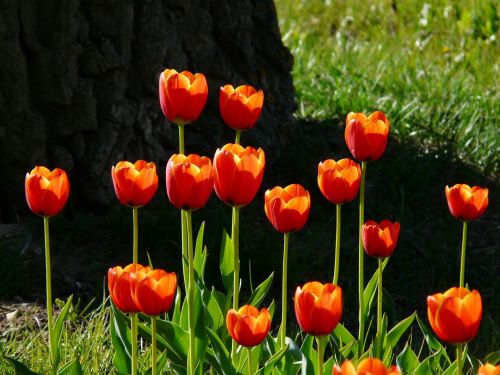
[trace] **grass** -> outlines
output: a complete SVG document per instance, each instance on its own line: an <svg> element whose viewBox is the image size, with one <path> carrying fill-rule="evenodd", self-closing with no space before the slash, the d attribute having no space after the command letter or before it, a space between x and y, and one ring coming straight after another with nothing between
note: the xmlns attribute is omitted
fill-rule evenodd
<svg viewBox="0 0 500 375"><path fill-rule="evenodd" d="M439 0L424 2L409 0L378 0L367 2L363 0L275 0L283 39L295 58L293 74L298 102L298 116L306 119L331 120L333 124L341 124L348 112L371 111L378 109L385 111L392 123L392 131L400 140L410 140L426 148L446 149L455 157L463 160L490 176L498 176L500 165L500 25L500 4L494 0L471 0L449 1Z"/></svg>

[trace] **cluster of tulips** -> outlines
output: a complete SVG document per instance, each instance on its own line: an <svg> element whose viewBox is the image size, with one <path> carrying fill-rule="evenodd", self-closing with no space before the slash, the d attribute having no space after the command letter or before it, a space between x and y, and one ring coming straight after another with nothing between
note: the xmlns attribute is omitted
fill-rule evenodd
<svg viewBox="0 0 500 375"><path fill-rule="evenodd" d="M247 361L249 375L257 372L261 364L252 360L252 349L268 339L273 308L262 308L249 304L240 306L239 293L241 286L239 274L239 230L240 210L254 199L261 185L266 164L265 153L261 148L245 147L240 144L242 132L251 129L257 123L264 101L264 93L247 85L236 87L226 85L220 89L220 113L225 123L236 131L236 140L217 149L213 158L184 153L184 127L199 117L207 100L208 88L204 75L167 69L159 77L159 95L161 108L166 118L179 127L179 153L171 156L166 165L166 191L171 204L180 210L182 243L182 269L189 340L189 350L186 357L185 370L190 375L202 370L195 329L198 320L195 307L200 295L195 277L192 226L192 212L204 207L214 189L218 198L232 208L231 246L232 272L232 290L228 297L233 305L224 312L227 330L232 340L231 350L226 352L227 358L238 368L242 346L248 348ZM400 222L364 220L366 164L380 158L385 151L390 125L385 113L378 111L367 116L361 113L349 113L346 119L345 140L351 153L360 163L347 158L336 161L331 159L320 162L318 166L318 187L327 200L336 205L336 229L335 252L332 282L311 281L296 288L293 303L297 321L302 331L317 338L317 373L324 374L324 354L329 339L341 320L343 311L342 290L338 283L340 263L341 206L359 197L359 226L358 277L359 299L358 356L330 366L332 374L382 374L395 375L401 372L396 366L385 366L383 354L385 328L382 301L382 270L396 247L400 231ZM140 314L151 316L152 374L156 374L156 319L169 310L179 289L176 274L138 264L138 209L149 202L159 187L155 163L140 160L135 162L121 161L111 168L113 184L118 200L124 205L133 208L133 246L132 263L124 268L117 266L108 270L108 288L114 307L130 316L130 372L137 374L137 339ZM459 184L444 189L451 214L463 223L462 251L459 286L427 297L428 317L431 328L441 340L457 347L456 373L462 374L463 358L463 345L476 337L482 315L482 301L478 290L469 291L464 285L467 224L481 216L488 206L488 189ZM291 340L286 337L288 249L290 234L302 229L307 222L311 203L310 193L298 183L283 187L277 186L264 193L264 212L272 226L283 235L283 251L281 323L275 344L281 359L289 348ZM50 256L48 219L63 208L69 196L69 183L65 172L60 169L50 170L44 167L35 167L26 177L25 185L27 202L33 212L43 217L45 225L47 281L47 301L51 363L55 369L58 363L52 325L52 304L50 286ZM367 303L365 299L364 254L378 259L376 335L367 355L363 355L366 341ZM498 374L500 367L484 363L477 374ZM217 348L210 337L217 359L224 358L225 348Z"/></svg>

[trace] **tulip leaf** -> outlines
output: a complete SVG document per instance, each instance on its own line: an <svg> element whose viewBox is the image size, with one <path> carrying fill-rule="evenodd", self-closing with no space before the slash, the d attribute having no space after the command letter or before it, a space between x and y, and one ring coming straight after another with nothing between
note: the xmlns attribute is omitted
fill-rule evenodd
<svg viewBox="0 0 500 375"><path fill-rule="evenodd" d="M428 357L421 362L415 370L413 374L414 375L428 375L433 373L433 372L430 365L431 357Z"/></svg>
<svg viewBox="0 0 500 375"><path fill-rule="evenodd" d="M197 237L195 246L194 263L195 276L199 279L204 280L204 275L207 256L207 250L203 246L204 230L205 226L205 222L203 222L200 227Z"/></svg>
<svg viewBox="0 0 500 375"><path fill-rule="evenodd" d="M248 304L257 307L259 307L261 303L266 296L272 284L274 273L275 272L272 272L269 277L265 280L254 290L247 303Z"/></svg>
<svg viewBox="0 0 500 375"><path fill-rule="evenodd" d="M429 347L432 351L439 351L443 348L432 332L420 318L417 314L416 318L419 326Z"/></svg>
<svg viewBox="0 0 500 375"><path fill-rule="evenodd" d="M473 370L473 373L476 374L481 364L480 360L476 357L469 353L468 349L468 345L466 348L466 357L470 364Z"/></svg>
<svg viewBox="0 0 500 375"><path fill-rule="evenodd" d="M366 286L364 290L363 296L364 300L365 321L368 316L376 294L377 286L379 276L379 270L377 269ZM390 258L385 258L382 263L382 270L384 270Z"/></svg>
<svg viewBox="0 0 500 375"><path fill-rule="evenodd" d="M395 348L404 333L406 332L413 322L417 313L415 311L413 314L399 322L387 333L386 338L386 344L392 347Z"/></svg>
<svg viewBox="0 0 500 375"><path fill-rule="evenodd" d="M208 347L207 350L206 355L206 359L208 363L211 367L213 371L220 375L224 375L224 373L216 357L214 350L210 347Z"/></svg>
<svg viewBox="0 0 500 375"><path fill-rule="evenodd" d="M201 296L201 292L199 288L195 287L194 294L194 302L195 340L196 359L202 366L204 357L208 344L208 339L206 333L206 329L204 311L203 304Z"/></svg>
<svg viewBox="0 0 500 375"><path fill-rule="evenodd" d="M74 359L67 364L63 367L57 372L57 375L83 375L83 370L78 360Z"/></svg>
<svg viewBox="0 0 500 375"><path fill-rule="evenodd" d="M486 362L496 365L499 363L500 363L500 351L496 351L491 353L490 353L485 357L484 362Z"/></svg>
<svg viewBox="0 0 500 375"><path fill-rule="evenodd" d="M112 345L115 351L113 358L113 363L118 374L131 374L131 354L130 350L131 346L131 334L127 322L127 318L123 313L116 309L113 303L111 303L111 337Z"/></svg>
<svg viewBox="0 0 500 375"><path fill-rule="evenodd" d="M287 349L286 345L285 347L273 354L264 364L264 366L255 374L267 374L272 373L276 364L285 354L287 350Z"/></svg>
<svg viewBox="0 0 500 375"><path fill-rule="evenodd" d="M333 368L335 364L335 361L333 356L331 356L324 364L324 374L333 374Z"/></svg>
<svg viewBox="0 0 500 375"><path fill-rule="evenodd" d="M223 375L235 375L236 371L232 364L228 351L216 333L211 329L207 326L206 332L210 341L216 360L219 365Z"/></svg>
<svg viewBox="0 0 500 375"><path fill-rule="evenodd" d="M53 329L53 334L52 339L55 343L55 349L56 363L52 365L57 368L60 361L60 345L63 325L67 315L72 305L72 294L68 299L65 304L61 310L59 315L54 324Z"/></svg>
<svg viewBox="0 0 500 375"><path fill-rule="evenodd" d="M341 344L340 347L344 344L349 344L356 341L356 339L343 324L339 323L333 332L333 335L339 340Z"/></svg>
<svg viewBox="0 0 500 375"><path fill-rule="evenodd" d="M167 359L167 352L165 351L157 358L156 365L157 363L156 370L156 374L162 374L166 373ZM150 368L143 374L146 375L152 375L152 368Z"/></svg>
<svg viewBox="0 0 500 375"><path fill-rule="evenodd" d="M420 363L417 356L412 349L407 343L403 350L396 358L396 363L403 373L408 374L418 367Z"/></svg>
<svg viewBox="0 0 500 375"><path fill-rule="evenodd" d="M174 306L172 316L172 322L177 323L175 324L180 324L181 315L182 295L180 287L178 285L177 290L177 291L174 302Z"/></svg>
<svg viewBox="0 0 500 375"><path fill-rule="evenodd" d="M220 329L224 326L224 315L221 308L218 303L215 297L214 289L216 288L212 287L212 292L208 291L208 289L204 288L201 293L202 293L202 299L206 314L205 313L206 325L211 327L215 332L219 334Z"/></svg>
<svg viewBox="0 0 500 375"><path fill-rule="evenodd" d="M221 273L223 284L227 291L232 293L233 287L234 260L233 242L232 241L228 233L224 230L223 231L221 246L220 260L219 265Z"/></svg>
<svg viewBox="0 0 500 375"><path fill-rule="evenodd" d="M298 374L301 368L302 357L302 353L299 346L297 345L295 341L288 337L286 337L285 342L288 347L288 349L285 354L285 359L284 374Z"/></svg>
<svg viewBox="0 0 500 375"><path fill-rule="evenodd" d="M457 370L457 364L455 360L442 374L443 375L452 375L456 374Z"/></svg>
<svg viewBox="0 0 500 375"><path fill-rule="evenodd" d="M308 334L301 347L301 350L303 354L302 359L302 375L313 375L318 373L317 368L317 358L318 354L313 347L314 340L314 336Z"/></svg>
<svg viewBox="0 0 500 375"><path fill-rule="evenodd" d="M4 359L14 367L15 375L42 375L38 373L33 371L27 367L27 366L13 358L7 356L3 356Z"/></svg>

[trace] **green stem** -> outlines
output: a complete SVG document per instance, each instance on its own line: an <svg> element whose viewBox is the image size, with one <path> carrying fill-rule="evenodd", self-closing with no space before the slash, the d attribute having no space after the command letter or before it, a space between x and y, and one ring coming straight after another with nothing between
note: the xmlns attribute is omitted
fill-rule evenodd
<svg viewBox="0 0 500 375"><path fill-rule="evenodd" d="M285 233L283 243L283 254L282 277L282 320L279 333L280 334L279 341L279 349L285 347L286 339L286 333L287 311L287 273L288 255L289 233Z"/></svg>
<svg viewBox="0 0 500 375"><path fill-rule="evenodd" d="M155 316L151 317L152 337L152 356L151 354L152 375L156 375L157 357L157 343L156 339L157 329L157 318L158 317Z"/></svg>
<svg viewBox="0 0 500 375"><path fill-rule="evenodd" d="M233 206L232 215L232 232L231 236L233 244L234 258L233 271L233 309L237 311L239 307L239 272L240 268L239 251L239 207ZM231 356L234 364L236 357L237 347L237 343L233 339L232 343Z"/></svg>
<svg viewBox="0 0 500 375"><path fill-rule="evenodd" d="M341 204L337 204L336 207L336 228L335 251L335 256L334 271L333 284L338 285L339 267L340 248L341 226Z"/></svg>
<svg viewBox="0 0 500 375"><path fill-rule="evenodd" d="M49 224L49 217L44 217L44 234L45 256L46 278L46 298L47 310L48 324L49 346L50 356L52 368L53 373L55 374L57 370L56 365L56 343L53 336L53 310L52 301L51 278L51 264L50 247Z"/></svg>
<svg viewBox="0 0 500 375"><path fill-rule="evenodd" d="M247 348L248 352L248 375L253 375L252 368L252 348L250 347Z"/></svg>
<svg viewBox="0 0 500 375"><path fill-rule="evenodd" d="M379 337L379 344L377 347L378 353L376 353L376 357L381 358L382 342L383 338L382 337L382 310L383 298L382 279L382 275L383 271L382 266L382 258L378 258L378 284L377 307L377 330Z"/></svg>
<svg viewBox="0 0 500 375"><path fill-rule="evenodd" d="M181 209L181 225L182 247L182 267L183 271L184 289L187 294L188 289L189 281L188 256L188 252L187 248L188 248L187 224L186 211Z"/></svg>
<svg viewBox="0 0 500 375"><path fill-rule="evenodd" d="M192 219L191 210L186 210L186 219L188 239L188 269L189 275L188 298L188 311L189 315L188 320L190 337L189 338L189 355L188 374L193 375L195 372L196 363L195 352L195 324L194 303L195 305L194 296L195 288L193 252L192 223Z"/></svg>
<svg viewBox="0 0 500 375"><path fill-rule="evenodd" d="M318 349L318 367L317 365L319 375L323 375L324 373L324 355L326 344L328 337L329 336L316 336L317 345Z"/></svg>
<svg viewBox="0 0 500 375"><path fill-rule="evenodd" d="M466 249L466 245L467 231L468 221L464 221L463 223L462 240L461 255L460 272L460 287L464 287L465 283L464 284L465 272L465 267Z"/></svg>
<svg viewBox="0 0 500 375"><path fill-rule="evenodd" d="M136 264L138 263L138 207L134 207L132 208L133 212L133 263Z"/></svg>
<svg viewBox="0 0 500 375"><path fill-rule="evenodd" d="M184 125L178 125L179 133L179 152L180 154L184 154L185 151L184 146Z"/></svg>
<svg viewBox="0 0 500 375"><path fill-rule="evenodd" d="M240 144L241 135L241 131L240 130L236 130L236 135L235 142L236 144Z"/></svg>
<svg viewBox="0 0 500 375"><path fill-rule="evenodd" d="M132 371L132 375L137 375L137 347L138 325L138 317L136 313L132 313L134 314L131 314L131 359Z"/></svg>
<svg viewBox="0 0 500 375"><path fill-rule="evenodd" d="M457 375L462 375L462 345L460 344L456 346L456 352L457 370Z"/></svg>
<svg viewBox="0 0 500 375"><path fill-rule="evenodd" d="M364 331L365 323L364 300L364 253L362 239L362 227L364 223L364 202L365 188L366 166L366 162L362 160L362 170L360 191L359 212L359 227L358 250L358 282L359 304L359 329L358 336L359 344L361 349L358 353L363 353L364 343Z"/></svg>

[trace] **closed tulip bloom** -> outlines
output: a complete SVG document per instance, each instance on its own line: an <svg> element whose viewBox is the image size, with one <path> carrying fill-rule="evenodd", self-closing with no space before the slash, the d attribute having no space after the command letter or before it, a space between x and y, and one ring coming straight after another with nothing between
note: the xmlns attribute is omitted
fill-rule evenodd
<svg viewBox="0 0 500 375"><path fill-rule="evenodd" d="M396 366L386 367L382 361L376 358L365 358L358 364L357 368L348 360L344 361L341 367L335 365L333 371L333 375L402 375Z"/></svg>
<svg viewBox="0 0 500 375"><path fill-rule="evenodd" d="M226 144L221 149L217 149L213 161L215 173L214 188L217 195L222 201L229 205L240 207L248 205L254 198L262 182L265 166L265 152L260 148L257 150L251 147L244 147L238 144Z"/></svg>
<svg viewBox="0 0 500 375"><path fill-rule="evenodd" d="M306 333L317 336L328 335L335 329L341 318L343 309L341 288L337 285L330 283L323 284L319 282L308 282L302 287L297 287L295 294L294 303L295 313L297 321L302 330Z"/></svg>
<svg viewBox="0 0 500 375"><path fill-rule="evenodd" d="M59 213L65 205L69 197L70 185L66 174L64 170L57 168L52 171L42 166L36 166L31 172L26 174L25 181L25 193L28 206L35 214L46 217L50 217Z"/></svg>
<svg viewBox="0 0 500 375"><path fill-rule="evenodd" d="M247 347L252 347L260 344L266 337L269 331L271 323L270 312L265 308L263 308L259 311L256 307L249 305L244 305L237 311L233 309L229 310L226 317L226 326L231 337L240 345Z"/></svg>
<svg viewBox="0 0 500 375"><path fill-rule="evenodd" d="M493 364L486 363L479 368L478 371L477 375L500 375L500 364L496 366L492 365Z"/></svg>
<svg viewBox="0 0 500 375"><path fill-rule="evenodd" d="M177 279L175 273L169 273L160 269L156 269L146 273L135 285L133 292L133 300L141 312L147 315L156 316L166 312L169 310L176 294L177 286Z"/></svg>
<svg viewBox="0 0 500 375"><path fill-rule="evenodd" d="M464 288L456 287L452 287L444 293L438 293L427 297L428 315L429 322L433 330L442 341L452 344L459 344L466 343L474 339L477 334L480 324L482 316L482 302L480 294L477 290L470 291Z"/></svg>
<svg viewBox="0 0 500 375"><path fill-rule="evenodd" d="M165 117L178 125L184 125L198 119L206 103L208 94L208 88L206 79L204 75L200 73L193 74L187 70L179 73L174 69L167 69L161 73L159 80L159 95L161 108Z"/></svg>
<svg viewBox="0 0 500 375"><path fill-rule="evenodd" d="M384 152L387 144L389 129L389 122L384 113L379 110L367 116L362 113L349 113L346 119L345 140L352 155L359 161L371 161L379 159Z"/></svg>
<svg viewBox="0 0 500 375"><path fill-rule="evenodd" d="M283 188L278 186L266 191L264 196L265 202L264 206L266 215L268 219L276 230L282 233L289 233L302 229L306 223L309 214L311 201L309 192L298 184L292 184Z"/></svg>
<svg viewBox="0 0 500 375"><path fill-rule="evenodd" d="M147 162L143 160L138 160L133 164L127 161L121 161L115 166L113 166L111 172L115 192L121 204L131 207L140 207L146 205L152 198L156 192L158 185L158 177L156 173L156 165L152 162Z"/></svg>
<svg viewBox="0 0 500 375"><path fill-rule="evenodd" d="M118 266L108 269L108 288L112 301L117 308L123 312L128 313L135 313L140 311L140 309L136 304L133 297L133 292L138 281L145 277L150 270L148 266L145 267L139 264L130 264L124 268Z"/></svg>
<svg viewBox="0 0 500 375"><path fill-rule="evenodd" d="M375 257L387 257L391 256L396 246L398 240L400 229L400 222L392 222L388 220L384 220L379 223L369 220L362 226L362 239L364 248L367 255Z"/></svg>
<svg viewBox="0 0 500 375"><path fill-rule="evenodd" d="M247 130L253 127L258 119L263 105L264 98L264 94L262 90L257 90L251 86L247 85L238 86L236 89L231 85L226 85L220 88L219 105L220 112L225 123L233 129L242 131Z"/></svg>
<svg viewBox="0 0 500 375"><path fill-rule="evenodd" d="M211 161L208 157L191 154L187 156L180 154L173 154L169 160L166 167L166 184L167 194L171 203L178 209L188 209L195 210L204 206L207 202L212 192L214 183L214 173Z"/></svg>
<svg viewBox="0 0 500 375"><path fill-rule="evenodd" d="M361 169L358 163L346 158L336 161L329 159L319 163L318 168L318 174L317 181L321 192L331 203L338 204L348 203L354 199L358 192L361 180Z"/></svg>
<svg viewBox="0 0 500 375"><path fill-rule="evenodd" d="M470 221L478 219L485 211L488 206L488 189L477 186L471 187L465 184L457 184L450 188L446 186L445 191L449 209L453 217L460 220Z"/></svg>

